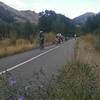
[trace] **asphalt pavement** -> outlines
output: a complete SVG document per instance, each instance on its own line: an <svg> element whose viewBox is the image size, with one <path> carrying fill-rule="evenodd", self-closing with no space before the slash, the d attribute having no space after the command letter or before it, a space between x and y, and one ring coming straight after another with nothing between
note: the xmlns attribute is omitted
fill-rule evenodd
<svg viewBox="0 0 100 100"><path fill-rule="evenodd" d="M45 70L47 76L49 76L53 74L55 75L58 74L59 70L66 64L73 60L74 58L74 53L75 49L74 51L76 44L76 40L74 39L72 39L62 44L57 45L53 45L45 48L44 50L36 49L22 53L7 57L0 59L0 75L5 74L7 72L11 73L15 78L21 82L21 81L25 82L31 80L33 78L33 74L34 72L38 72L41 68L44 70Z"/></svg>

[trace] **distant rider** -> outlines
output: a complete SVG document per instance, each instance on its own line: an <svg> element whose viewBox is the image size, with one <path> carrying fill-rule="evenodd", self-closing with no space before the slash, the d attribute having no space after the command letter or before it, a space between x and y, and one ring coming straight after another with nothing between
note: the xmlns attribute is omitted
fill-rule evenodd
<svg viewBox="0 0 100 100"><path fill-rule="evenodd" d="M62 43L63 41L63 37L61 33L58 33L56 36L56 42L58 43Z"/></svg>
<svg viewBox="0 0 100 100"><path fill-rule="evenodd" d="M77 37L75 33L74 36L74 37L76 41L76 37Z"/></svg>

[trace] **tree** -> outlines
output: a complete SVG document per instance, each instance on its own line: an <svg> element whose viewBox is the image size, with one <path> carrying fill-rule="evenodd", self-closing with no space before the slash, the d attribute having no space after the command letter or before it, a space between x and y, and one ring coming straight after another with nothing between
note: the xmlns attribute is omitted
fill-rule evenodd
<svg viewBox="0 0 100 100"><path fill-rule="evenodd" d="M39 29L44 31L45 32L50 32L51 30L53 21L56 19L56 13L55 12L50 10L51 11L45 10L45 12L41 12L40 14L41 16L39 20Z"/></svg>
<svg viewBox="0 0 100 100"><path fill-rule="evenodd" d="M34 25L29 22L26 22L23 28L24 28L23 31L24 29L24 33L23 34L26 39L30 39L31 36L34 36L37 31L37 26Z"/></svg>
<svg viewBox="0 0 100 100"><path fill-rule="evenodd" d="M98 13L98 14L92 17L89 17L87 20L87 21L84 26L83 29L85 32L90 32L95 34L99 34L100 36L100 31L99 33L100 29L100 13Z"/></svg>
<svg viewBox="0 0 100 100"><path fill-rule="evenodd" d="M8 24L2 21L0 21L0 37L3 38L7 38L9 35L10 28Z"/></svg>
<svg viewBox="0 0 100 100"><path fill-rule="evenodd" d="M39 20L39 29L44 31L47 32L52 32L56 33L60 32L64 34L64 35L73 36L74 32L74 28L75 28L71 20L63 15L59 14L54 13L56 12L49 10L51 11L46 10L45 12L41 12L39 15L41 16Z"/></svg>

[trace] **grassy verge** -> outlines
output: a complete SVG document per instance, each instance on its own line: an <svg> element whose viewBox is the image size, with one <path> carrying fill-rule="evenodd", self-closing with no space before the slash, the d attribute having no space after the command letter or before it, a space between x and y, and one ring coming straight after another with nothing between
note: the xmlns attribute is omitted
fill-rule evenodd
<svg viewBox="0 0 100 100"><path fill-rule="evenodd" d="M60 75L58 79L59 79L58 86L57 88L58 94L62 100L99 100L100 96L97 94L99 93L98 89L100 89L100 86L99 88L97 77L93 66L91 67L90 65L78 62L76 62L65 66L63 70L62 70Z"/></svg>
<svg viewBox="0 0 100 100"><path fill-rule="evenodd" d="M2 57L15 54L21 52L26 51L32 48L33 48L33 44L31 44L28 40L20 39L16 40L16 44L14 44L10 43L10 42L9 38L8 40L5 40L1 42L0 49L0 57Z"/></svg>
<svg viewBox="0 0 100 100"><path fill-rule="evenodd" d="M79 43L78 50L77 59L81 62L87 63L91 65L91 66L95 66L95 71L98 75L98 79L99 81L98 84L100 81L100 52L97 52L99 51L95 48L96 47L94 46L99 44L99 42L97 42L99 38L91 35L89 35L82 37L79 39ZM99 85L100 87L100 84Z"/></svg>
<svg viewBox="0 0 100 100"><path fill-rule="evenodd" d="M8 73L5 78L5 76L2 76L0 79L0 99L3 100L18 100L18 98L25 98L20 100L100 100L100 88L99 83L97 78L97 74L95 71L95 66L90 66L90 65L78 62L73 62L75 63L72 63L65 65L56 78L54 76L51 78L47 78L44 72L40 70L38 74L35 74L37 78L36 86L34 88L34 84L28 84L28 85L21 88L22 87L18 87L17 82L13 79L12 79L10 75L10 79ZM44 77L44 80L39 80L39 75ZM14 99L11 99L12 98Z"/></svg>
<svg viewBox="0 0 100 100"><path fill-rule="evenodd" d="M86 35L88 36L84 36L79 39L78 54L77 58L79 59L79 60L92 65L100 65L100 52L97 52L99 51L99 47L98 46L100 43L99 41L98 43L99 39L100 38L90 35ZM98 50L97 49L98 47Z"/></svg>
<svg viewBox="0 0 100 100"><path fill-rule="evenodd" d="M86 42L90 44L99 54L100 52L100 36L98 35L99 36L93 35L86 35L88 36L84 36L82 39Z"/></svg>
<svg viewBox="0 0 100 100"><path fill-rule="evenodd" d="M39 46L39 38L40 37L36 36L32 39L31 40L31 41L23 39L19 39L15 40L15 39L10 40L12 39L7 39L0 41L0 58L5 56L12 55L17 53L22 52L29 50L31 50L33 48L38 48ZM46 33L45 36L45 46L51 45L53 42L55 37L53 33Z"/></svg>

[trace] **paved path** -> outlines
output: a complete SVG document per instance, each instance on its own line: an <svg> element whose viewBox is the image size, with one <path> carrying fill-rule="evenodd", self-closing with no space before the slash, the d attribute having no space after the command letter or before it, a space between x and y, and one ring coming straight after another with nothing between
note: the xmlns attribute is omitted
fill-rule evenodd
<svg viewBox="0 0 100 100"><path fill-rule="evenodd" d="M4 73L7 71L11 73L15 78L21 81L30 80L33 76L33 72L36 72L40 70L41 68L41 67L45 70L48 75L55 74L56 74L59 69L64 65L72 60L73 60L74 56L74 50L76 45L76 41L73 39L68 41L63 44L57 45L55 47L55 45L48 47L43 50L35 49L31 51L26 52L12 56L11 56L4 58L0 59L0 76L3 72Z"/></svg>

